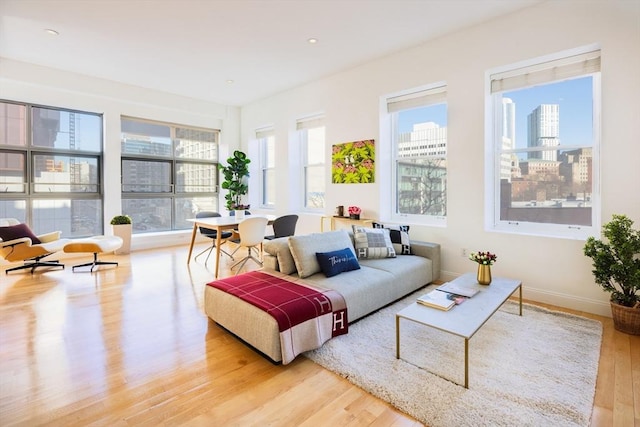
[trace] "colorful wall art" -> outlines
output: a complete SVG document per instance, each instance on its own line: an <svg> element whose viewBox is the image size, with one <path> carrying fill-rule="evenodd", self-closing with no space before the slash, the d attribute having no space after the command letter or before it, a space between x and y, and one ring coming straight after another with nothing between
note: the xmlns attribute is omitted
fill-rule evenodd
<svg viewBox="0 0 640 427"><path fill-rule="evenodd" d="M375 178L375 148L374 139L366 140L335 144L332 147L332 183L373 183Z"/></svg>

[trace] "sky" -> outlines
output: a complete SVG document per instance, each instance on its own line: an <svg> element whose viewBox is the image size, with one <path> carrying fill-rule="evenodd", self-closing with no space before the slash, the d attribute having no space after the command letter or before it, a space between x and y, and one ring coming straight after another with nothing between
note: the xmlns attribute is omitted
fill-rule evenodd
<svg viewBox="0 0 640 427"><path fill-rule="evenodd" d="M560 124L560 140L562 145L593 145L593 126L592 77L584 77L576 79L523 89L511 92L504 92L503 97L511 98L516 105L516 148L522 148L527 146L527 116L541 104L559 104ZM399 122L400 132L410 132L414 123L433 121L443 127L447 126L446 104L425 107L404 111L399 116Z"/></svg>

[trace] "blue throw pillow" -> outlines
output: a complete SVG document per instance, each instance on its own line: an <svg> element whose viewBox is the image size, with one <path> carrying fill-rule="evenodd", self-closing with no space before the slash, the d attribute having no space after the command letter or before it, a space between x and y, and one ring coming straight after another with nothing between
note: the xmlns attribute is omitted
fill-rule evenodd
<svg viewBox="0 0 640 427"><path fill-rule="evenodd" d="M358 261L353 252L350 248L343 248L345 249L335 251L322 253L316 252L316 257L322 272L328 277L333 277L343 272L361 269Z"/></svg>

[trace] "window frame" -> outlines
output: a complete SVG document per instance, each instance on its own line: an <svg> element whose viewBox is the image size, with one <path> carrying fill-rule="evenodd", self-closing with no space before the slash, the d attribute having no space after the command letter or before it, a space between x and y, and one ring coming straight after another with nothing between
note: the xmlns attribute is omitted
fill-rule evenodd
<svg viewBox="0 0 640 427"><path fill-rule="evenodd" d="M5 202L23 205L24 215L17 215L16 212L6 213L30 225L37 234L57 229L68 237L78 238L104 233L104 117L101 113L9 100L0 99L0 103L15 105L24 108L24 121L20 126L24 135L24 145L0 144L0 154L16 154L22 156L24 169L22 175L23 182L14 184L22 186L22 191L2 192L0 196L0 202ZM91 117L95 119L98 127L90 137L95 139L93 149L75 149L71 147L59 148L52 146L34 144L34 110L65 113L70 116ZM51 183L54 189L68 187L68 191L38 191L37 187L48 183L37 180L36 174L43 171L37 168L36 164L46 162L48 157L52 159L59 157L67 157L69 181ZM95 171L89 171L90 177L95 178L95 182L90 183L80 191L70 191L74 184L71 178L71 166L78 159L92 159L95 164ZM81 122L74 120L69 126L68 132L77 135L81 131L75 129ZM69 211L68 224L65 220L65 215L56 212L62 206ZM95 202L98 206L93 206L82 209L83 202ZM37 209L47 209L53 212L46 214L37 214ZM64 132L57 128L56 135ZM86 185L82 183L74 185Z"/></svg>
<svg viewBox="0 0 640 427"><path fill-rule="evenodd" d="M399 115L403 111L409 111L414 109L444 104L447 111L447 128L448 126L448 105L447 94L448 88L446 81L440 81L408 89L381 97L381 136L383 140L382 147L388 147L388 151L381 150L381 166L386 170L381 170L381 174L386 174L390 177L389 186L383 193L389 195L381 198L382 212L386 211L390 221L401 223L410 223L438 227L447 227L448 185L448 170L445 170L444 191L445 215L416 214L404 213L399 212L399 184L398 180L399 166L401 160L421 160L438 158L443 160L446 166L448 155L448 136L446 141L444 155L403 157L399 156ZM388 143L383 142L388 138Z"/></svg>
<svg viewBox="0 0 640 427"><path fill-rule="evenodd" d="M601 141L601 95L600 46L590 45L487 70L485 82L485 231L579 240L585 240L590 236L599 236L601 225L600 151ZM593 142L591 146L584 145L562 145L554 146L553 151L564 151L591 148L592 162L591 225L563 224L501 220L500 215L501 156L505 154L500 141L502 137L502 105L503 93L562 82L588 76L592 77L592 92ZM549 75L554 73L554 66L559 67L566 64L577 63L575 58L592 57L592 53L597 53L597 71L588 71L576 74L575 69L559 74L557 78L549 79ZM527 70L533 75L530 84L523 86L510 86L502 90L496 90L492 83L499 76L526 78ZM544 152L544 148L527 148L510 151L527 152L539 151ZM541 77L535 77L536 72L542 73Z"/></svg>
<svg viewBox="0 0 640 427"><path fill-rule="evenodd" d="M268 209L275 209L275 194L273 194L274 203L269 203L268 198L269 195L267 189L269 184L268 177L269 172L273 172L273 178L275 181L275 162L276 158L275 153L275 130L271 127L256 130L256 139L259 150L259 160L258 165L260 173L259 178L259 193L260 207ZM274 158L269 160L269 144L273 144L273 151ZM269 166L269 161L273 160L273 166ZM277 188L274 181L273 185L274 189Z"/></svg>
<svg viewBox="0 0 640 427"><path fill-rule="evenodd" d="M134 219L134 234L142 234L150 232L166 232L186 230L193 226L178 216L177 205L189 201L192 210L194 205L198 200L211 201L210 205L202 209L219 211L219 175L218 171L219 157L219 147L221 131L217 129L211 129L128 116L121 116L121 147L125 142L125 135L129 135L133 132L123 130L123 124L125 120L152 126L166 127L169 131L170 149L170 155L160 153L156 154L143 152L137 153L122 150L120 162L121 168L121 193L123 214L131 215ZM160 184L167 187L168 191L131 191L125 187L135 185L144 186L144 184L137 184L125 183L126 173L125 162L138 162L155 163L167 165L169 170L168 174L169 182ZM140 225L141 229L136 229L136 225L141 223L134 218L141 212L129 212L125 206L129 200L157 200L169 204L165 207L171 216L168 227L146 229L144 224ZM201 158L185 156L178 152L177 141L182 137L178 134L185 131L204 132L211 132L215 134L214 141L199 141L215 144L215 154L209 158ZM210 166L212 183L210 187L213 191L185 191L178 187L178 175L181 165ZM143 137L150 136L141 132L139 136ZM189 183L185 183L184 187L190 187Z"/></svg>
<svg viewBox="0 0 640 427"><path fill-rule="evenodd" d="M324 115L315 115L296 120L296 128L301 156L301 180L302 184L301 203L301 209L308 212L324 212L326 205L327 175L326 164L327 149L326 144L326 127L324 123ZM309 173L310 168L323 168L323 181L324 191L322 199L322 206L309 206L308 202ZM323 145L322 149L323 155L319 158L317 162L308 162L309 152L309 131L313 129L318 129L322 128L324 133Z"/></svg>

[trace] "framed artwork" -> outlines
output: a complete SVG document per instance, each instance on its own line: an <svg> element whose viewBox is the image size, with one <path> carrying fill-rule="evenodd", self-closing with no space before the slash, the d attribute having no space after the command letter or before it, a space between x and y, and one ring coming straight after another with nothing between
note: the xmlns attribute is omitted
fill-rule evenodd
<svg viewBox="0 0 640 427"><path fill-rule="evenodd" d="M374 139L334 144L332 147L332 182L348 184L351 183L373 183L375 178L375 148Z"/></svg>

